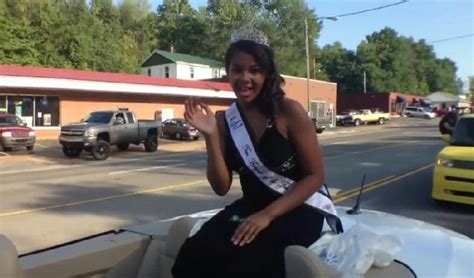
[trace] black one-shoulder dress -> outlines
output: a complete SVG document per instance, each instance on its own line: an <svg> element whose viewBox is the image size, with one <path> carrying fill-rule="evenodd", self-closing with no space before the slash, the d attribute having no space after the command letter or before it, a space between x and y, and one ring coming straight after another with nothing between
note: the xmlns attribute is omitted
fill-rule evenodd
<svg viewBox="0 0 474 278"><path fill-rule="evenodd" d="M270 225L258 235L254 241L241 247L233 244L231 238L239 224L235 219L235 215L244 218L266 207L280 196L260 182L258 178L246 168L234 144L227 126L226 151L226 161L231 169L239 174L243 193L243 197L227 206L203 225L197 234L186 240L181 249L172 270L173 278L206 277L270 277L274 278L285 277L284 258L284 249L290 245L299 245L308 247L320 237L324 219L322 215L308 205L302 205L272 221ZM297 161L294 145L278 131L274 120L270 119L260 141L254 145L255 149L263 163L273 171L297 181L302 178L302 170Z"/></svg>

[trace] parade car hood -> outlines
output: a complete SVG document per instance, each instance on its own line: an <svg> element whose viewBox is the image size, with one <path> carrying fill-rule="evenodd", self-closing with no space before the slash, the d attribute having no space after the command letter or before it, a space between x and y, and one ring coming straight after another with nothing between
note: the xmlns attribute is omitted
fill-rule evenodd
<svg viewBox="0 0 474 278"><path fill-rule="evenodd" d="M348 215L346 212L347 208L338 207L338 211L346 230L357 223L364 224L370 227L373 232L381 234L389 234L397 236L402 242L402 249L397 259L408 264L415 272L420 277L474 277L474 269L473 265L474 257L474 241L468 237L442 227L425 222L405 217L377 211L363 210L362 214L356 215Z"/></svg>
<svg viewBox="0 0 474 278"><path fill-rule="evenodd" d="M369 226L372 231L379 234L389 234L398 237L402 243L402 248L400 253L396 259L405 263L416 273L417 277L474 277L474 269L473 265L474 257L474 244L473 240L466 236L442 227L425 222L401 216L377 211L367 210L362 210L362 213L357 215L350 215L345 212L350 208L344 207L337 207L337 210L343 224L345 230L358 223ZM204 218L212 216L220 210L211 210L189 215L196 218ZM325 231L331 231L326 224L323 229ZM176 218L163 221L165 222L176 219ZM140 232L146 232L146 230L140 230Z"/></svg>
<svg viewBox="0 0 474 278"><path fill-rule="evenodd" d="M150 238L155 240L150 243L152 252L166 255L168 251L161 253L159 246L167 246L166 240L171 225L174 221L182 216L172 218L129 227L104 233L26 254L20 256L22 269L26 277L89 277L90 273L105 273L111 271L124 277L133 277L124 273L131 269L130 261L137 262L140 266L141 254ZM373 233L382 234L388 234L399 238L402 243L401 251L396 258L412 270L419 277L474 277L473 263L474 255L474 244L472 239L450 230L421 221L382 212L367 210L362 210L361 214L348 216L346 207L337 207L338 213L346 231L355 224L367 225ZM205 220L216 214L221 209L215 209L188 215L187 216L203 219L195 224L190 233L196 232ZM62 272L62 276L50 274ZM153 276L157 277L169 277L167 276ZM325 226L325 231L330 229ZM125 265L120 263L126 261ZM158 267L164 266L160 263Z"/></svg>

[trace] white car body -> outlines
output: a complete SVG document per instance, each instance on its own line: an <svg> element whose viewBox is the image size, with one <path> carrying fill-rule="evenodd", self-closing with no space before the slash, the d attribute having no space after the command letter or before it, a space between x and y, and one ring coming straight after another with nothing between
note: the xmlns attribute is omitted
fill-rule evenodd
<svg viewBox="0 0 474 278"><path fill-rule="evenodd" d="M5 267L13 266L13 272L7 272L8 277L49 277L89 277L91 273L108 277L132 277L133 269L145 265L155 273L152 277L170 277L163 273L165 267L171 267L156 258L167 256L166 249L162 255L155 253L155 259L143 259L144 250L167 246L161 239L172 237L178 232L174 230L167 234L171 224L180 217L130 227L86 238L25 255L17 259L15 249L9 241L0 235L0 275ZM337 207L338 213L346 230L358 223L369 226L372 232L380 234L388 234L398 237L402 243L401 250L396 259L407 265L418 277L474 277L474 241L468 237L447 229L421 221L377 211L363 210L361 214L355 215L346 214L348 208L342 207ZM217 213L218 209L187 215L193 218L206 219ZM185 233L184 238L196 231L197 224ZM146 272L138 277L150 277L151 271ZM175 254L179 247L175 246ZM325 231L330 229L325 226Z"/></svg>

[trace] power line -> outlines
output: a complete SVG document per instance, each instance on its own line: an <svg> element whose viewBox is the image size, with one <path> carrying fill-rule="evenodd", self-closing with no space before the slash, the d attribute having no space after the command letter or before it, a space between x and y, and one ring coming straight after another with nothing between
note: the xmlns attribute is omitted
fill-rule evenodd
<svg viewBox="0 0 474 278"><path fill-rule="evenodd" d="M474 33L470 33L470 34L461 35L454 37L447 38L433 41L428 42L426 43L432 44L442 42L454 40L468 37L473 36L474 36Z"/></svg>
<svg viewBox="0 0 474 278"><path fill-rule="evenodd" d="M406 3L409 0L404 0L399 2L398 2L381 6L375 8L367 9L359 11L344 14L333 16L329 16L324 18L337 18L349 16L360 14L373 11L382 9Z"/></svg>

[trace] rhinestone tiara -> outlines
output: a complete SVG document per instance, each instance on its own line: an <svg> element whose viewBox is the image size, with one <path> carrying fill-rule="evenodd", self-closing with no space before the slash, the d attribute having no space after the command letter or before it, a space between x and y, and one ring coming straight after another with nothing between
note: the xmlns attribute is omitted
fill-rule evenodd
<svg viewBox="0 0 474 278"><path fill-rule="evenodd" d="M246 29L242 29L234 31L231 35L231 43L234 43L242 40L246 40L253 41L253 42L267 46L269 46L269 43L267 38L263 32L262 31L250 28L244 28Z"/></svg>

